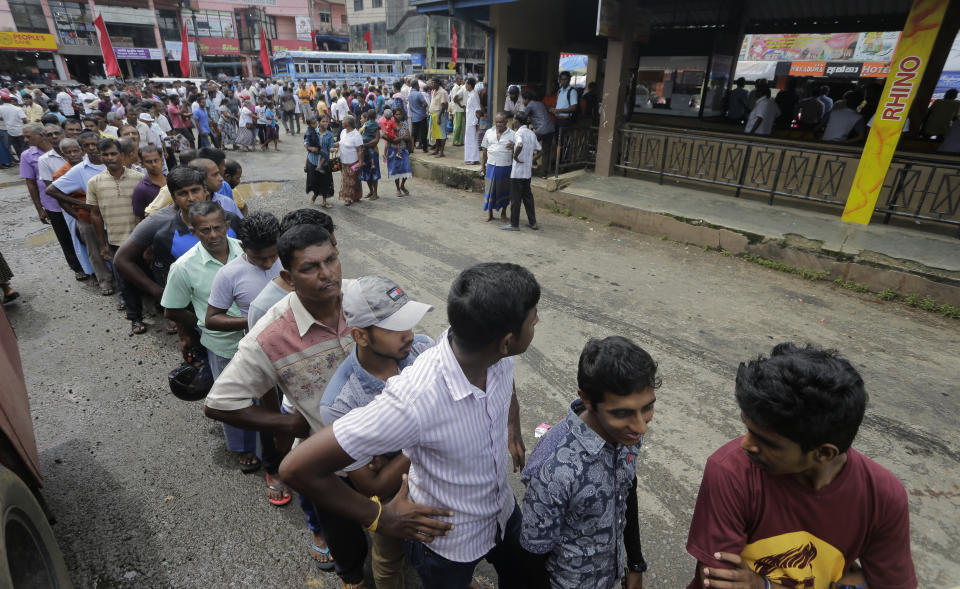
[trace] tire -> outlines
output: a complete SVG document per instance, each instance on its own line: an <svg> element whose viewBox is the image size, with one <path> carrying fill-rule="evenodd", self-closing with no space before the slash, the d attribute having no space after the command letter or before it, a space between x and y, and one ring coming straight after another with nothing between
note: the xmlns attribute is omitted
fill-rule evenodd
<svg viewBox="0 0 960 589"><path fill-rule="evenodd" d="M0 466L0 586L15 589L69 589L73 588L63 557L44 512L30 490L12 471Z"/></svg>

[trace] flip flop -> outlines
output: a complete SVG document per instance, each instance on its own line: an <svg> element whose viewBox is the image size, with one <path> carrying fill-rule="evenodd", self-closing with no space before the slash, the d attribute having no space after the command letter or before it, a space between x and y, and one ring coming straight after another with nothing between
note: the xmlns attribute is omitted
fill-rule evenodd
<svg viewBox="0 0 960 589"><path fill-rule="evenodd" d="M335 207L330 203L326 202L325 202L321 204L321 207L327 209L331 209Z"/></svg>
<svg viewBox="0 0 960 589"><path fill-rule="evenodd" d="M509 231L520 231L520 227L513 227L512 225L506 224L508 225L501 225L498 229Z"/></svg>
<svg viewBox="0 0 960 589"><path fill-rule="evenodd" d="M91 276L82 271L77 271L79 272L75 272L75 279L80 282L88 280Z"/></svg>
<svg viewBox="0 0 960 589"><path fill-rule="evenodd" d="M238 461L239 467L242 473L247 474L252 473L260 469L261 463L260 459L254 456L255 461L251 463L244 464L239 462L239 456Z"/></svg>
<svg viewBox="0 0 960 589"><path fill-rule="evenodd" d="M8 294L2 296L2 304L6 304L12 302L20 297L20 293L16 291L13 291Z"/></svg>
<svg viewBox="0 0 960 589"><path fill-rule="evenodd" d="M147 332L147 326L141 321L131 321L131 334L143 334Z"/></svg>
<svg viewBox="0 0 960 589"><path fill-rule="evenodd" d="M273 484L269 473L266 473L266 477L267 487L269 490L281 493L282 499L278 499L268 498L268 502L276 506L283 506L288 504L292 500L292 496L286 488L285 486L277 486Z"/></svg>
<svg viewBox="0 0 960 589"><path fill-rule="evenodd" d="M322 563L314 559L313 559L317 568L321 570L328 571L332 571L335 567L335 561L331 560L327 562ZM322 549L318 547L313 543L311 541L311 546L313 550L317 552L326 556L329 556L330 552L329 547Z"/></svg>
<svg viewBox="0 0 960 589"><path fill-rule="evenodd" d="M103 296L110 296L114 294L115 294L115 290L111 288L104 288L106 289L101 289L100 294Z"/></svg>

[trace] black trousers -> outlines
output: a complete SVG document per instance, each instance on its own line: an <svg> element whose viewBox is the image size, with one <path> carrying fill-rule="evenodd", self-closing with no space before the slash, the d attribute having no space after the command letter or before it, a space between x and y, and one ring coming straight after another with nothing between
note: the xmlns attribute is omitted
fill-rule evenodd
<svg viewBox="0 0 960 589"><path fill-rule="evenodd" d="M77 256L69 229L66 223L62 212L46 210L46 213L64 255L66 261L71 270L75 272L84 272Z"/></svg>
<svg viewBox="0 0 960 589"><path fill-rule="evenodd" d="M119 246L108 244L112 256L110 261L113 269L114 279L120 290L120 294L125 306L126 318L131 321L142 321L143 313L142 293L133 283L127 280L117 271L114 259ZM144 271L149 274L149 269L144 266Z"/></svg>
<svg viewBox="0 0 960 589"><path fill-rule="evenodd" d="M22 136L10 136L10 143L18 158L22 152L26 149L26 145L24 137Z"/></svg>
<svg viewBox="0 0 960 589"><path fill-rule="evenodd" d="M428 136L428 124L429 118L426 118L421 121L412 123L412 131L414 142L419 145L423 152L429 151Z"/></svg>
<svg viewBox="0 0 960 589"><path fill-rule="evenodd" d="M552 132L541 135L537 135L539 143L541 144L541 162L535 171L536 175L545 178L550 172L552 168L552 164L556 157L554 143L556 136L556 132Z"/></svg>
<svg viewBox="0 0 960 589"><path fill-rule="evenodd" d="M336 513L320 509L313 506L331 553L335 561L335 571L342 581L348 584L360 583L364 576L363 566L368 552L367 541L363 528L357 522L347 519Z"/></svg>
<svg viewBox="0 0 960 589"><path fill-rule="evenodd" d="M531 187L531 179L511 179L511 201L510 224L514 227L518 227L520 215L521 203L525 209L529 224L536 227L536 219L534 203Z"/></svg>

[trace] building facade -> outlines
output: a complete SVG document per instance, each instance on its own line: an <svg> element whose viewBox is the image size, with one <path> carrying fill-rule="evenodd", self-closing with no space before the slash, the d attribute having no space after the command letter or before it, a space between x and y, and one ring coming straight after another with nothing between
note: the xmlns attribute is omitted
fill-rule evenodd
<svg viewBox="0 0 960 589"><path fill-rule="evenodd" d="M454 69L459 72L483 72L486 37L483 29L471 23L444 16L433 16L421 14L406 0L346 0L346 11L349 24L349 50L357 52L368 51L365 35L369 32L372 52L408 53L414 56L414 64L425 70L446 70L451 68L453 29L457 30L458 44L458 58Z"/></svg>
<svg viewBox="0 0 960 589"><path fill-rule="evenodd" d="M180 76L181 29L186 24L194 76L200 76L201 58L204 76L257 76L262 74L259 59L261 29L266 33L270 52L278 50L344 49L349 41L344 0L113 0L0 0L0 75L35 80L76 78L85 81L103 75L103 61L93 20L102 15L124 77Z"/></svg>

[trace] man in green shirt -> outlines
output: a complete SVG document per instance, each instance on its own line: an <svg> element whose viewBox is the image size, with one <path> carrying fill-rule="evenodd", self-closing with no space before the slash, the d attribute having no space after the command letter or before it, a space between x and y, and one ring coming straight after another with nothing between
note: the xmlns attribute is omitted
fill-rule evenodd
<svg viewBox="0 0 960 589"><path fill-rule="evenodd" d="M243 254L240 242L227 236L230 226L220 205L212 201L201 201L191 206L189 213L190 230L199 241L171 265L161 300L165 317L177 323L181 350L185 358L190 362L193 338L198 328L200 332L200 343L205 350L212 374L216 380L236 351L243 332L225 332L208 329L204 324L211 289L217 271L229 262ZM241 472L254 472L260 467L260 461L256 455L256 433L223 424L228 450L237 453ZM242 317L241 313L235 302L226 313L233 317Z"/></svg>

